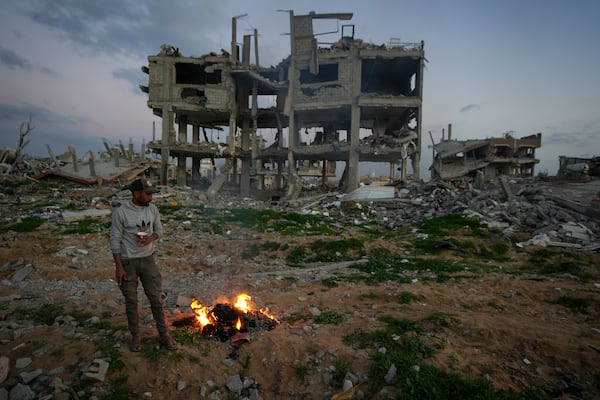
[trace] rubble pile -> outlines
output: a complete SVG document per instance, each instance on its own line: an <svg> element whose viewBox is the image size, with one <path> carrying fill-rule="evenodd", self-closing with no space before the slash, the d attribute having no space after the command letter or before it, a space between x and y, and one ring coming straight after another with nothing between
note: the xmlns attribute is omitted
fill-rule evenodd
<svg viewBox="0 0 600 400"><path fill-rule="evenodd" d="M322 213L341 222L360 224L375 220L394 228L418 224L427 219L452 213L462 213L479 219L491 228L501 229L506 235L516 232L530 233L534 237L538 236L546 239L537 241L537 245L552 245L593 250L600 250L600 209L594 208L595 201L587 205L581 202L569 201L552 192L552 188L534 179L512 180L509 195L501 185L490 184L485 190L476 189L470 186L454 187L440 181L423 184L416 182L396 189L396 196L392 199L371 199L364 201L346 201L349 195L324 196L319 202L309 202L308 206L302 207L304 212ZM345 208L357 207L361 209L360 218L355 217L355 213L345 212ZM595 181L587 184L600 188Z"/></svg>
<svg viewBox="0 0 600 400"><path fill-rule="evenodd" d="M305 213L320 214L344 224L358 225L376 221L392 228L415 226L427 219L452 213L461 213L478 219L491 228L500 229L507 235L518 232L531 234L532 242L522 244L550 245L593 250L600 249L599 239L600 225L600 180L574 186L550 184L536 178L512 179L504 184L500 181L488 183L486 189L477 189L470 185L453 186L443 181L415 182L398 186L362 186L361 196L319 188L305 189L297 199L287 201L279 194L258 193L252 197L241 197L233 192L219 193L209 201L205 191L185 186L161 187L161 193L155 195L154 203L183 206L180 212L185 213L185 206L203 205L209 208L230 209L234 208L275 209ZM111 207L128 200L130 195L118 185L105 185L101 187L82 187L73 182L40 191L38 182L33 182L17 187L4 187L0 192L0 203L21 208L22 212L15 212L14 207L2 207L0 217L6 221L31 217L37 217L59 223L109 215Z"/></svg>

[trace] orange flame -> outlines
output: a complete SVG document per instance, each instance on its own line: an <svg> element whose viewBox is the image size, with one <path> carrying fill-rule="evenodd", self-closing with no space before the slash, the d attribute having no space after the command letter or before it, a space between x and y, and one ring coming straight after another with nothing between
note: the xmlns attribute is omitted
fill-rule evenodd
<svg viewBox="0 0 600 400"><path fill-rule="evenodd" d="M207 325L215 322L214 319L210 313L211 310L210 307L202 306L198 300L193 300L190 306L196 314L196 319L202 328Z"/></svg>
<svg viewBox="0 0 600 400"><path fill-rule="evenodd" d="M271 314L270 313L268 307L264 307L266 308L259 309L260 313L269 318L279 323L279 321Z"/></svg>
<svg viewBox="0 0 600 400"><path fill-rule="evenodd" d="M215 324L218 322L213 314L212 315L213 307L211 306L203 306L198 300L194 299L190 305L195 314L196 319L201 329L210 324ZM246 314L252 311L252 307L250 305L251 297L247 294L243 293L236 296L233 306L237 310ZM263 315L277 322L279 322L274 316L270 314L268 308L264 308L259 310ZM238 317L235 327L239 332L242 326L241 319Z"/></svg>
<svg viewBox="0 0 600 400"><path fill-rule="evenodd" d="M247 303L251 300L251 296L243 293L237 296L235 301L234 308L245 313L247 313L252 310L251 309L250 305Z"/></svg>

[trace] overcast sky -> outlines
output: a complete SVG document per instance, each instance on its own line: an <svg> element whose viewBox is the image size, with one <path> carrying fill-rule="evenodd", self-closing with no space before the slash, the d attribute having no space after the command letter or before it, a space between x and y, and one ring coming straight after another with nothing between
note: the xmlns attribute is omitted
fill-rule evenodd
<svg viewBox="0 0 600 400"><path fill-rule="evenodd" d="M185 56L197 56L230 48L232 16L247 14L238 21L238 43L254 29L258 30L261 65L275 65L289 54L289 14L277 10L293 10L296 15L309 13L352 12L355 29L355 37L381 45L394 38L409 42L425 41L426 67L424 81L422 177L427 178L431 155L429 130L437 142L449 122L453 124L453 139L498 137L509 130L517 137L542 132L542 146L535 155L542 161L535 171L557 172L559 155L591 157L600 153L600 0L448 0L322 1L256 0L237 1L175 0L1 0L0 8L0 147L17 147L20 123L31 117L35 126L26 153L47 157L46 143L59 155L71 144L80 153L103 150L102 137L113 144L133 142L137 145L152 138L152 124L155 120L159 136L160 122L146 106L147 95L139 90L138 84L147 85L148 78L139 68L147 63L147 56L157 54L162 43L176 46ZM317 28L333 32L339 28L334 20Z"/></svg>

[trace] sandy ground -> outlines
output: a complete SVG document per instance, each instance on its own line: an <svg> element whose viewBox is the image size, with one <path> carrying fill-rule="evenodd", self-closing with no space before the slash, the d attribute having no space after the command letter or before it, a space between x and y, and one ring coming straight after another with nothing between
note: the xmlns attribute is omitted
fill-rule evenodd
<svg viewBox="0 0 600 400"><path fill-rule="evenodd" d="M208 234L190 241L189 231L171 226L170 235L160 243L159 255L168 296L167 316L171 324L187 316L188 309L174 306L174 298L181 295L199 298L205 304L243 292L250 294L257 308L268 306L281 322L274 330L253 332L250 342L240 346L232 367L223 362L233 350L228 342L204 340L197 345L184 345L177 351L179 358L165 357L153 362L139 353L130 353L125 342L117 343L128 377L127 386L136 394L151 393L153 399L202 398L200 391L211 380L222 389L231 376L241 372L260 384L259 393L263 399L325 399L342 390L328 387L323 381L324 370L342 360L354 374L366 374L369 364L367 351L343 344L343 336L361 329L375 329L383 326L378 317L388 315L422 322L436 312L449 315L443 323L424 323L427 332L443 347L428 363L473 379L488 377L495 387L517 390L527 385L543 388L555 399L600 399L600 279L598 254L589 254L596 266L592 279L584 281L567 276L538 276L514 271L526 262L529 249L511 250L511 261L504 263L493 262L497 272L466 274L443 283L419 280L411 283L388 282L377 285L339 281L337 287L323 285L323 278L348 274L346 264L327 265L311 270L286 267L281 255L264 252L249 261L241 255L249 243L283 240L279 235L250 232L239 233L236 240ZM0 265L20 257L34 264L35 271L27 277L21 288L2 286L2 295L19 294L19 299L0 305L9 322L14 310L52 300L58 303L65 300L60 293L32 293L27 284L54 280L97 281L112 285L113 269L106 232L83 235L59 235L58 228L48 227L29 233L18 234L11 232L0 234ZM37 327L14 339L9 329L1 329L0 353L11 358L11 367L16 358L27 356L42 343L53 343L56 350L35 359L32 367L47 371L60 366L65 367L64 379L78 377L77 363L93 359L96 349L94 343L64 337L60 328ZM122 299L116 290L81 293L94 304L88 310L116 325L125 325ZM562 295L593 299L585 314L552 302ZM344 315L340 324L315 324L309 307ZM74 261L58 253L68 246L86 249L90 252ZM143 326L146 347L152 346L155 333L151 322ZM209 265L203 259L224 254L229 256L228 262ZM403 292L413 293L419 300L400 305L398 295ZM303 381L298 376L298 364L311 366ZM14 270L0 272L0 279L8 279ZM179 381L186 381L186 388L180 391L175 389ZM102 306L107 299L116 302L116 307ZM99 394L107 388L107 383L96 385ZM145 302L142 317L151 314ZM17 376L20 371L11 368L10 376ZM308 238L293 238L297 243ZM451 261L453 254L442 255ZM386 242L391 247L402 245Z"/></svg>

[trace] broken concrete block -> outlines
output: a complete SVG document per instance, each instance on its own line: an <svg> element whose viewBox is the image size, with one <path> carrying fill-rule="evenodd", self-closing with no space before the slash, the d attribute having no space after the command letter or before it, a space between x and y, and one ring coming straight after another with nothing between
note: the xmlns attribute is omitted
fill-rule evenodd
<svg viewBox="0 0 600 400"><path fill-rule="evenodd" d="M105 377L109 367L109 363L102 359L94 359L93 362L96 365L93 365L98 372L88 372L84 373L84 377L90 379L95 380L100 382L104 382Z"/></svg>
<svg viewBox="0 0 600 400"><path fill-rule="evenodd" d="M24 259L21 257L18 258L13 260L6 263L0 267L0 271L4 271L15 267L20 265L24 263Z"/></svg>
<svg viewBox="0 0 600 400"><path fill-rule="evenodd" d="M20 358L16 360L15 366L17 369L21 369L25 368L30 365L32 361L31 358L27 357L23 357L25 358Z"/></svg>
<svg viewBox="0 0 600 400"><path fill-rule="evenodd" d="M29 386L19 383L10 390L9 399L32 400L36 397L34 392Z"/></svg>
<svg viewBox="0 0 600 400"><path fill-rule="evenodd" d="M34 269L32 265L30 264L29 264L14 273L11 277L11 281L16 282L20 282L24 280Z"/></svg>
<svg viewBox="0 0 600 400"><path fill-rule="evenodd" d="M37 369L32 371L26 372L21 372L19 376L24 384L28 384L34 380L42 374L42 370L41 369Z"/></svg>

